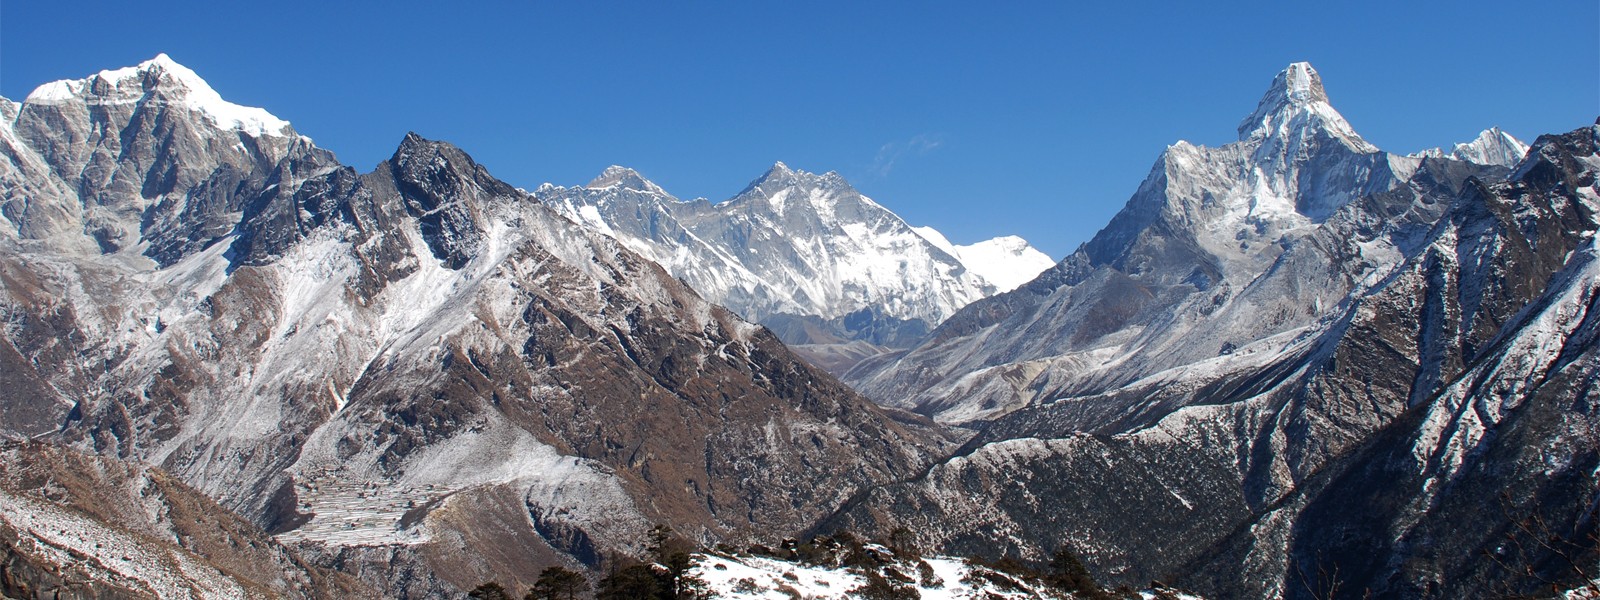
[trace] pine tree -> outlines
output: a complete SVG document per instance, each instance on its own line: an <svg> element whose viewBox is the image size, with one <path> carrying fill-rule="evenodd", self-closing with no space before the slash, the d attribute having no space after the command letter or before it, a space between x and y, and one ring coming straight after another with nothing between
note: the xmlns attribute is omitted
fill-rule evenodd
<svg viewBox="0 0 1600 600"><path fill-rule="evenodd" d="M596 600L642 600L664 598L672 598L670 591L664 586L659 573L651 565L635 564L618 570L600 581L596 596Z"/></svg>
<svg viewBox="0 0 1600 600"><path fill-rule="evenodd" d="M1048 580L1060 589L1082 595L1095 600L1110 597L1094 579L1082 562L1067 546L1063 545L1057 549L1049 564Z"/></svg>
<svg viewBox="0 0 1600 600"><path fill-rule="evenodd" d="M498 582L490 582L479 585L468 593L468 597L477 600L513 600L508 592Z"/></svg>
<svg viewBox="0 0 1600 600"><path fill-rule="evenodd" d="M901 526L896 528L889 533L886 546L892 550L898 557L908 559L920 558L920 548L917 542L917 535L907 527Z"/></svg>
<svg viewBox="0 0 1600 600"><path fill-rule="evenodd" d="M695 593L694 587L702 583L687 575L692 566L691 547L689 543L677 536L669 526L659 523L649 531L649 549L658 564L666 570L665 577L661 581L666 598L679 598L692 597Z"/></svg>
<svg viewBox="0 0 1600 600"><path fill-rule="evenodd" d="M524 600L575 600L588 586L588 582L580 573L557 566L553 566L543 570Z"/></svg>

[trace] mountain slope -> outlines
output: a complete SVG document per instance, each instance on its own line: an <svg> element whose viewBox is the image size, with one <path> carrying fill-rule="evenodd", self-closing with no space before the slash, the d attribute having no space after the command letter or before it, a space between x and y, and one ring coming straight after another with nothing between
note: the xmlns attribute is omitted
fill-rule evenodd
<svg viewBox="0 0 1600 600"><path fill-rule="evenodd" d="M7 597L190 597L315 598L373 594L352 579L310 564L251 524L232 515L207 498L157 470L102 457L91 457L40 442L0 445L0 545L0 586Z"/></svg>
<svg viewBox="0 0 1600 600"><path fill-rule="evenodd" d="M801 528L863 486L910 476L947 442L909 416L903 424L792 354L771 334L704 300L652 262L551 212L534 198L496 179L457 148L411 135L373 173L359 174L300 137L224 119L185 102L201 84L162 58L135 67L47 88L47 104L23 103L16 126L25 153L80 193L55 199L98 216L51 229L20 212L0 255L4 309L7 376L35 392L6 398L0 411L30 417L9 435L48 433L49 440L156 465L283 539L392 595L449 594L492 574L530 581L544 565L595 566L605 555L637 553L648 525L664 521L697 540L738 540ZM60 175L82 167L85 155L111 183L90 185ZM797 503L788 490L828 490L813 502ZM461 544L508 550L462 557ZM144 94L132 104L121 104L133 81ZM96 131L94 141L67 144L82 131Z"/></svg>
<svg viewBox="0 0 1600 600"><path fill-rule="evenodd" d="M1338 565L1348 578L1390 595L1461 595L1488 588L1498 594L1541 594L1554 582L1574 583L1575 568L1586 572L1578 582L1595 579L1596 528L1593 499L1600 453L1600 427L1595 420L1600 361L1596 339L1600 321L1594 310L1600 282L1595 233L1600 204L1594 178L1600 171L1600 126L1541 138L1510 182L1478 188L1441 242L1457 239L1463 323L1475 312L1482 327L1458 327L1463 358L1450 378L1362 449L1308 506L1297 528L1295 560L1303 570Z"/></svg>

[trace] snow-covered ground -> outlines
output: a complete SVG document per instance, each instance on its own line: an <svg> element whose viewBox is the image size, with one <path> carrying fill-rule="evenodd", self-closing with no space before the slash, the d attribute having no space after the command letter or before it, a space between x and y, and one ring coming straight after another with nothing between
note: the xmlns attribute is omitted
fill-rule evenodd
<svg viewBox="0 0 1600 600"><path fill-rule="evenodd" d="M866 570L855 568L814 565L763 556L715 554L695 555L694 565L688 574L705 582L707 589L721 598L744 600L845 599L859 597L852 591L867 584ZM914 560L894 559L872 570L885 578L913 588L923 600L990 599L1046 599L1075 597L1036 580L1032 581L973 564L963 559L944 556L929 556ZM1148 599L1201 600L1196 596L1166 589L1140 591L1141 598ZM881 546L868 545L869 552L886 557L892 553Z"/></svg>
<svg viewBox="0 0 1600 600"><path fill-rule="evenodd" d="M858 570L812 565L758 556L700 555L690 574L706 582L720 597L733 599L852 598L851 591L866 584L866 579ZM885 571L892 570L909 579L923 598L929 600L990 597L1009 598L1064 598L1057 592L1021 582L1022 589L1007 590L990 583L972 578L972 567L959 559L946 557L929 557L921 560L931 567L934 578L922 581L915 563L899 562L884 567Z"/></svg>
<svg viewBox="0 0 1600 600"><path fill-rule="evenodd" d="M1597 579L1582 587L1566 591L1560 596L1565 600L1600 600L1600 579Z"/></svg>

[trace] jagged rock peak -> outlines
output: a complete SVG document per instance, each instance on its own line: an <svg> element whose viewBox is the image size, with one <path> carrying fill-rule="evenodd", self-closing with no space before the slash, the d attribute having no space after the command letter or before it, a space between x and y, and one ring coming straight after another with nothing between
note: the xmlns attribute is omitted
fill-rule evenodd
<svg viewBox="0 0 1600 600"><path fill-rule="evenodd" d="M1365 153L1378 152L1377 148L1360 137L1343 117L1331 105L1319 74L1308 62L1295 62L1279 73L1260 101L1256 110L1242 121L1238 129L1240 141L1260 140L1270 138L1288 138L1311 128L1317 128L1342 141L1354 150Z"/></svg>
<svg viewBox="0 0 1600 600"><path fill-rule="evenodd" d="M798 175L807 175L803 171L798 173L781 161L776 161L767 171L752 181L738 194L730 202L753 195L768 196L780 189L795 184Z"/></svg>
<svg viewBox="0 0 1600 600"><path fill-rule="evenodd" d="M397 162L403 162L412 157L423 155L437 155L452 159L462 159L471 166L476 168L476 164L463 150L448 142L426 138L414 132L408 132L404 137L396 150L393 158Z"/></svg>
<svg viewBox="0 0 1600 600"><path fill-rule="evenodd" d="M418 156L425 154L445 154L454 149L449 143L430 140L414 132L408 131L405 135L391 158L391 162L397 167L410 164Z"/></svg>
<svg viewBox="0 0 1600 600"><path fill-rule="evenodd" d="M607 168L584 187L591 189L602 189L620 186L624 189L667 195L665 191L633 169L617 165L612 165Z"/></svg>
<svg viewBox="0 0 1600 600"><path fill-rule="evenodd" d="M473 186L479 189L488 197L514 197L519 194L516 188L494 177L467 153L449 142L428 139L409 131L389 161L399 179L427 188L433 188L449 197L463 192L462 186Z"/></svg>
<svg viewBox="0 0 1600 600"><path fill-rule="evenodd" d="M260 108L240 106L226 101L198 74L162 53L135 66L103 71L82 79L50 82L37 87L25 100L25 104L51 105L77 101L95 105L140 103L152 98L181 103L189 108L206 116L219 128L239 130L252 135L294 136L289 123Z"/></svg>
<svg viewBox="0 0 1600 600"><path fill-rule="evenodd" d="M1283 95L1288 101L1301 103L1322 102L1327 102L1328 100L1322 81L1316 70L1308 62L1297 62L1290 65L1276 76L1272 88L1269 92Z"/></svg>
<svg viewBox="0 0 1600 600"><path fill-rule="evenodd" d="M753 191L759 191L769 194L783 188L792 187L814 187L844 191L855 191L852 185L834 170L819 174L792 168L781 161L777 161L763 174L751 182L738 196L744 196Z"/></svg>

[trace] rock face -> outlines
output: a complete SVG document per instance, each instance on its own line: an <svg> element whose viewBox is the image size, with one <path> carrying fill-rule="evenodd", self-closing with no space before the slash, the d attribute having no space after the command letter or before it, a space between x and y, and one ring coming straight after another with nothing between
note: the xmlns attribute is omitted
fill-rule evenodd
<svg viewBox="0 0 1600 600"><path fill-rule="evenodd" d="M961 451L917 480L872 491L821 526L867 530L909 527L940 551L1040 558L1062 543L1071 546L1105 579L1134 584L1157 578L1216 597L1445 597L1528 594L1579 578L1570 565L1594 565L1596 465L1594 298L1600 287L1593 260L1600 196L1595 127L1539 139L1514 170L1436 158L1415 159L1377 154L1315 104L1325 97L1308 68L1297 64L1280 76L1238 143L1216 150L1172 147L1125 211L1083 250L1019 291L973 304L884 372L911 383L933 371L1009 404L1011 411L928 413L990 418ZM1245 173L1297 175L1238 180L1217 176L1217 165L1251 165ZM1265 110L1297 109L1297 97L1312 102L1296 117L1261 116ZM1254 193L1231 197L1224 193L1244 181ZM980 366L977 371L938 371L951 364ZM953 347L983 353L969 363ZM1253 216L1276 201L1282 211ZM1219 247L1219 233L1238 244Z"/></svg>
<svg viewBox="0 0 1600 600"><path fill-rule="evenodd" d="M915 228L857 191L837 173L813 174L778 163L734 198L715 205L704 200L680 201L629 168L612 166L586 186L569 188L545 185L535 195L564 215L621 241L624 245L661 264L707 298L773 328L784 341L818 354L853 355L852 347L907 348L958 309L975 300L1018 285L1048 267L1051 261L1018 237L999 238L968 247L956 247L931 228Z"/></svg>
<svg viewBox="0 0 1600 600"><path fill-rule="evenodd" d="M495 575L507 584L528 583L544 565L593 566L606 555L637 553L651 523L666 522L691 539L736 541L800 530L862 487L909 477L947 443L927 422L905 415L900 422L788 351L771 333L707 302L651 261L550 211L535 198L495 179L458 148L410 135L376 171L360 175L262 111L225 104L189 70L160 57L137 67L44 86L23 103L5 138L6 228L0 238L2 376L22 392L0 401L7 436L37 436L94 453L153 464L312 557L359 576L387 596L447 594ZM462 556L462 546L503 549Z"/></svg>

